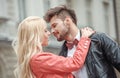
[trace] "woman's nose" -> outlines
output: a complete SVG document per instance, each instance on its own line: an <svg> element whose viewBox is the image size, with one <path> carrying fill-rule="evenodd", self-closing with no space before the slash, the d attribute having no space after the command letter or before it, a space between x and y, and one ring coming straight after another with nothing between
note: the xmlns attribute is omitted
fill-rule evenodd
<svg viewBox="0 0 120 78"><path fill-rule="evenodd" d="M50 31L48 31L48 35L51 35Z"/></svg>
<svg viewBox="0 0 120 78"><path fill-rule="evenodd" d="M55 30L53 29L51 29L51 33L54 33Z"/></svg>

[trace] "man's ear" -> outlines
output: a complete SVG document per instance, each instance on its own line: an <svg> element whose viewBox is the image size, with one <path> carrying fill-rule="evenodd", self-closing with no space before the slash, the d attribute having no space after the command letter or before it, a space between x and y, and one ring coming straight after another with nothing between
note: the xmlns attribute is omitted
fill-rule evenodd
<svg viewBox="0 0 120 78"><path fill-rule="evenodd" d="M66 17L64 21L65 26L66 25L70 25L70 23L71 19L68 17Z"/></svg>

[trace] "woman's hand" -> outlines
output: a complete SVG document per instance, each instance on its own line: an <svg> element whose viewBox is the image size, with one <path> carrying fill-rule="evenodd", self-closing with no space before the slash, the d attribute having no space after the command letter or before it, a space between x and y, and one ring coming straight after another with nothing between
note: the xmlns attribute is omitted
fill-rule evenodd
<svg viewBox="0 0 120 78"><path fill-rule="evenodd" d="M96 32L92 29L88 27L84 27L86 28L82 28L81 31L82 37L88 37L92 35L92 34Z"/></svg>

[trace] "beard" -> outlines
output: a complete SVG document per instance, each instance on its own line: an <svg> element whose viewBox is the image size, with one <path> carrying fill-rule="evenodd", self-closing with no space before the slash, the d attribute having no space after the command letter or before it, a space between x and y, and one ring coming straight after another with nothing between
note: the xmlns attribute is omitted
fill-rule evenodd
<svg viewBox="0 0 120 78"><path fill-rule="evenodd" d="M65 39L61 38L57 38L57 41L63 41Z"/></svg>
<svg viewBox="0 0 120 78"><path fill-rule="evenodd" d="M55 37L57 38L57 41L61 41L66 40L64 39L68 36L70 29L68 28L64 28L60 34L58 31L59 37ZM62 24L66 27L70 27L65 25L67 24L64 23Z"/></svg>
<svg viewBox="0 0 120 78"><path fill-rule="evenodd" d="M66 33L62 33L59 37L58 39L57 37L57 41L61 41L65 40L66 36L67 38L68 32L64 32Z"/></svg>

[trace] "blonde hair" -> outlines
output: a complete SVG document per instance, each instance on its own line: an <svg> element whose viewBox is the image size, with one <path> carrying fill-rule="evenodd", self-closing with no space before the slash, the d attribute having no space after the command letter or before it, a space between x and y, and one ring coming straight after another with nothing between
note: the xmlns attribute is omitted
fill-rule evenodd
<svg viewBox="0 0 120 78"><path fill-rule="evenodd" d="M17 66L15 70L15 74L17 78L34 78L34 74L33 76L31 69L30 68L30 64L29 64L31 57L35 54L39 52L42 52L42 48L41 43L43 36L44 28L46 24L44 20L39 17L35 16L31 16L27 18L22 21L19 25L18 29L17 40L14 42L12 43L16 45L13 46L17 56L18 61Z"/></svg>

